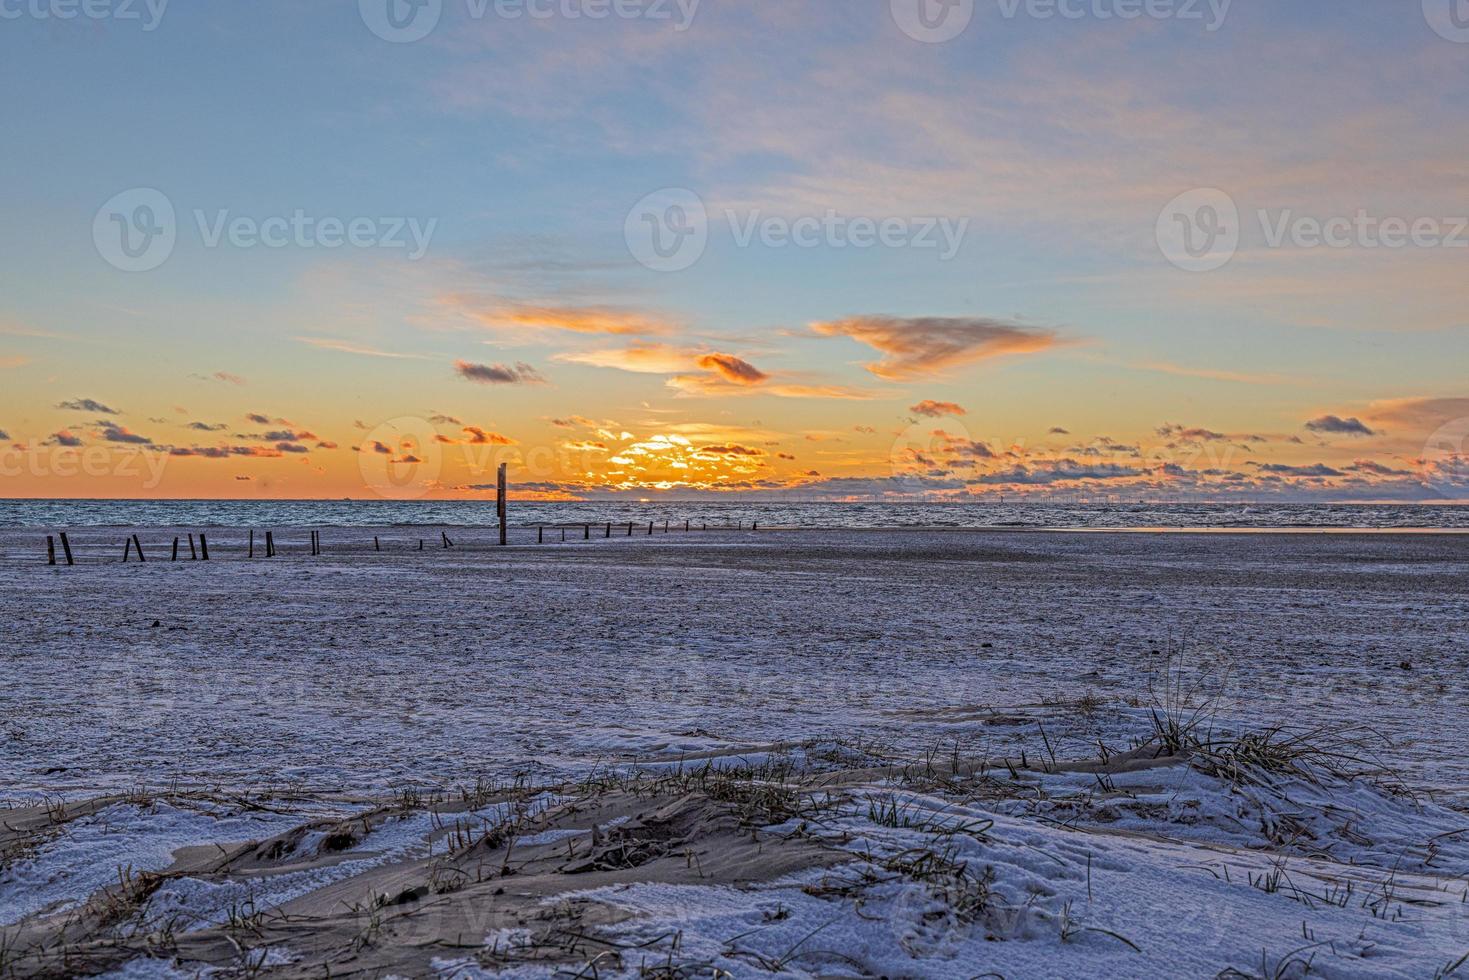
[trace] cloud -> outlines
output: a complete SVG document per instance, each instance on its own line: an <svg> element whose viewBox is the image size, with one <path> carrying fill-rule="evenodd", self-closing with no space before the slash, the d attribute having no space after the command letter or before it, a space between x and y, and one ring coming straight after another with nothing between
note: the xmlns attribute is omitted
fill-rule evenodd
<svg viewBox="0 0 1469 980"><path fill-rule="evenodd" d="M1324 464L1299 465L1277 464L1258 464L1259 470L1263 473L1275 475L1315 479L1341 477L1345 475L1342 471L1333 468Z"/></svg>
<svg viewBox="0 0 1469 980"><path fill-rule="evenodd" d="M908 409L916 415L932 418L936 418L947 415L958 416L963 416L967 414L966 409L955 403L930 400L924 400L912 406Z"/></svg>
<svg viewBox="0 0 1469 980"><path fill-rule="evenodd" d="M297 443L319 440L316 434L308 430L273 430L251 438L264 442Z"/></svg>
<svg viewBox="0 0 1469 980"><path fill-rule="evenodd" d="M449 304L482 324L492 327L522 327L552 329L584 334L602 334L632 336L656 336L674 333L678 326L656 314L610 306L560 306L525 304L507 304L484 306L472 297L456 293L447 298Z"/></svg>
<svg viewBox="0 0 1469 980"><path fill-rule="evenodd" d="M1377 434L1372 429L1355 417L1343 419L1335 415L1325 415L1305 423L1305 427L1309 430L1320 434L1334 434L1356 436L1372 436Z"/></svg>
<svg viewBox="0 0 1469 980"><path fill-rule="evenodd" d="M710 445L701 447L696 451L699 453L720 456L761 457L767 454L761 449L735 444L728 445Z"/></svg>
<svg viewBox="0 0 1469 980"><path fill-rule="evenodd" d="M22 355L0 355L0 368L13 368L23 366L30 363L30 359Z"/></svg>
<svg viewBox="0 0 1469 980"><path fill-rule="evenodd" d="M216 380L226 383L238 386L243 386L247 384L246 379L239 375L224 371L217 371L211 376Z"/></svg>
<svg viewBox="0 0 1469 980"><path fill-rule="evenodd" d="M658 343L636 343L627 347L580 352L571 352L554 355L553 360L638 373L661 374L672 374L688 370L701 355L697 352Z"/></svg>
<svg viewBox="0 0 1469 980"><path fill-rule="evenodd" d="M256 424L265 425L271 424L271 418L266 415L259 413L250 413L245 416L246 420Z"/></svg>
<svg viewBox="0 0 1469 980"><path fill-rule="evenodd" d="M1444 424L1469 417L1469 398L1459 397L1439 398L1408 398L1374 402L1366 413L1372 421L1402 426L1421 431L1433 430Z"/></svg>
<svg viewBox="0 0 1469 980"><path fill-rule="evenodd" d="M210 459L224 459L240 457L259 458L281 458L284 452L277 448L261 446L244 446L236 445L208 447L204 446L180 447L171 447L168 454L178 457L194 457ZM303 451L303 447L297 447Z"/></svg>
<svg viewBox="0 0 1469 980"><path fill-rule="evenodd" d="M887 380L897 381L933 377L960 366L1004 355L1040 352L1060 343L1054 332L993 319L973 317L955 318L930 317L904 318L881 316L858 316L840 320L812 323L812 329L819 335L848 337L866 345L884 355L880 361L866 366L869 371Z"/></svg>
<svg viewBox="0 0 1469 980"><path fill-rule="evenodd" d="M487 431L477 426L470 425L462 428L466 437L462 440L440 435L435 436L436 441L444 444L455 445L517 445L516 440L501 434Z"/></svg>
<svg viewBox="0 0 1469 980"><path fill-rule="evenodd" d="M391 352L381 350L344 341L327 338L305 337L295 337L295 341L320 349L353 354L391 359L426 359L425 355Z"/></svg>
<svg viewBox="0 0 1469 980"><path fill-rule="evenodd" d="M207 423L194 421L187 424L187 428L192 430L208 432L221 431L228 428L227 423Z"/></svg>
<svg viewBox="0 0 1469 980"><path fill-rule="evenodd" d="M62 429L46 439L44 444L73 448L83 446L83 440L79 437L66 429Z"/></svg>
<svg viewBox="0 0 1469 980"><path fill-rule="evenodd" d="M746 361L734 355L715 352L700 357L697 362L699 367L711 371L730 383L744 385L758 385L768 380L770 376Z"/></svg>
<svg viewBox="0 0 1469 980"><path fill-rule="evenodd" d="M987 485L1047 485L1063 482L1090 480L1095 481L1107 481L1131 479L1146 475L1144 470L1112 464L1085 465L1070 459L1062 459L1045 466L1034 468L1018 465L1010 469L982 475L978 479L979 483Z"/></svg>
<svg viewBox="0 0 1469 980"><path fill-rule="evenodd" d="M1055 426L1048 429L1048 434L1053 435L1069 435L1071 434L1069 430L1063 427Z"/></svg>
<svg viewBox="0 0 1469 980"><path fill-rule="evenodd" d="M121 415L121 412L90 398L82 398L60 403L55 407L62 410L83 411L96 414L102 414Z"/></svg>
<svg viewBox="0 0 1469 980"><path fill-rule="evenodd" d="M8 432L7 433L4 429L0 429L0 441L6 441L11 438Z"/></svg>
<svg viewBox="0 0 1469 980"><path fill-rule="evenodd" d="M1377 476L1411 476L1415 475L1412 471L1395 469L1371 460L1360 459L1354 461L1353 465L1347 468L1351 472L1365 473Z"/></svg>
<svg viewBox="0 0 1469 980"><path fill-rule="evenodd" d="M146 437L130 431L122 426L110 421L100 421L96 424L100 427L98 434L104 441L123 444L144 445L153 445L152 440Z"/></svg>
<svg viewBox="0 0 1469 980"><path fill-rule="evenodd" d="M534 367L524 362L517 362L513 367L500 364L481 364L458 360L455 364L455 370L462 377L475 383L495 385L506 384L543 384L545 380Z"/></svg>

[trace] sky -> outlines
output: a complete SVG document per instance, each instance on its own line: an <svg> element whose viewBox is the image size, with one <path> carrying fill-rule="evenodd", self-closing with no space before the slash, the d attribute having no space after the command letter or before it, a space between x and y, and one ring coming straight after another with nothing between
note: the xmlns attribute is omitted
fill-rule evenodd
<svg viewBox="0 0 1469 980"><path fill-rule="evenodd" d="M654 497L746 493L807 499L980 500L1023 495L1142 499L1469 500L1469 104L1469 1L855 0L842 3L664 0L0 0L4 222L0 227L0 497L479 498L491 494L501 462L520 498Z"/></svg>

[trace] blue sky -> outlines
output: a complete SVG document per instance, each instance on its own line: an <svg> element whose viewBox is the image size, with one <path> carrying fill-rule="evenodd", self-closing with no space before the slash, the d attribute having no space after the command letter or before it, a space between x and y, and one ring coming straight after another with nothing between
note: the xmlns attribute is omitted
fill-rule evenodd
<svg viewBox="0 0 1469 980"><path fill-rule="evenodd" d="M910 0L838 4L672 3L594 20L595 0L555 0L516 20L464 0L446 0L434 31L410 44L384 40L369 28L376 0L166 4L159 19L57 19L67 0L14 0L0 10L0 75L6 84L5 227L0 229L0 429L28 461L11 479L17 494L346 495L373 490L363 452L409 468L424 452L369 435L393 419L421 419L449 454L418 482L425 494L473 494L476 467L459 456L469 428L502 436L506 453L602 444L575 464L525 467L548 494L796 488L805 493L992 493L1006 473L1086 492L1458 497L1463 476L1454 435L1466 430L1464 230L1466 38L1444 37L1436 3L1156 4L1167 16L1120 19L1130 0L1086 0L1048 18L1046 4L977 0L965 30L937 44L909 37ZM432 227L422 255L380 246L325 248L313 237L268 249L246 237L211 248L199 222L242 218L247 227L299 212L310 220ZM161 192L176 212L176 245L156 269L122 272L94 241L94 219L116 196L142 187ZM689 267L667 272L642 265L626 230L640 200L671 187L691 191L708 217L708 246ZM1158 237L1159 218L1180 195L1205 189L1239 209L1226 264L1205 273L1176 267ZM90 481L56 476L45 455L92 446L169 458L169 477L150 489L108 472ZM1311 245L1309 223L1360 218L1373 230L1389 219L1424 223L1420 243L1375 248L1355 226L1343 248ZM802 222L824 224L810 247L736 239L745 222ZM246 416L258 414L312 435L285 452ZM109 406L135 442L64 404L84 397ZM893 245L843 246L854 224L892 224ZM1258 212L1306 236L1272 246ZM963 231L953 255L929 233L939 224ZM897 343L910 351L899 376L879 368ZM1327 417L1359 420L1361 432L1306 427ZM935 418L912 410L926 401L958 407ZM1167 424L1222 437L1179 440ZM1223 459L1204 442L1237 447Z"/></svg>

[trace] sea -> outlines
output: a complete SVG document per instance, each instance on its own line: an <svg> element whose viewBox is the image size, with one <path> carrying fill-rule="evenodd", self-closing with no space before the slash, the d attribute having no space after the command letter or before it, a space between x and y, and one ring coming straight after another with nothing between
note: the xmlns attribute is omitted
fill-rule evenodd
<svg viewBox="0 0 1469 980"><path fill-rule="evenodd" d="M608 500L567 502L510 502L508 522L519 527L662 521L717 527L756 524L764 528L926 528L1275 530L1390 530L1469 531L1469 505L1260 502L1155 503L1017 501L964 503L885 502L878 503L673 500ZM493 500L68 500L0 499L0 526L33 528L182 526L199 527L489 527L498 522Z"/></svg>

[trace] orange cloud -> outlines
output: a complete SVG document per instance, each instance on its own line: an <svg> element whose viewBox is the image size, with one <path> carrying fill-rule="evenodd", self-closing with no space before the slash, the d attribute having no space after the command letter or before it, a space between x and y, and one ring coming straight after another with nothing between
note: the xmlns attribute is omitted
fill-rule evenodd
<svg viewBox="0 0 1469 980"><path fill-rule="evenodd" d="M888 380L908 380L936 376L956 367L1004 355L1040 352L1060 343L1054 332L993 319L976 317L951 318L933 317L904 318L881 316L858 316L840 320L812 323L812 329L821 336L847 336L883 354L881 361L866 366L869 372Z"/></svg>
<svg viewBox="0 0 1469 980"><path fill-rule="evenodd" d="M735 384L752 385L760 384L769 379L769 375L761 371L748 362L733 355L721 353L712 353L697 359L698 366L715 373L725 380Z"/></svg>
<svg viewBox="0 0 1469 980"><path fill-rule="evenodd" d="M942 402L931 400L924 400L910 407L910 411L917 415L933 418L937 418L945 415L962 416L967 414L966 410L958 404L950 402Z"/></svg>
<svg viewBox="0 0 1469 980"><path fill-rule="evenodd" d="M559 306L524 304L504 304L486 307L480 305L472 296L453 295L447 298L449 303L480 323L492 327L524 327L560 330L584 334L604 334L634 336L665 335L675 332L677 325L656 314L609 306Z"/></svg>

